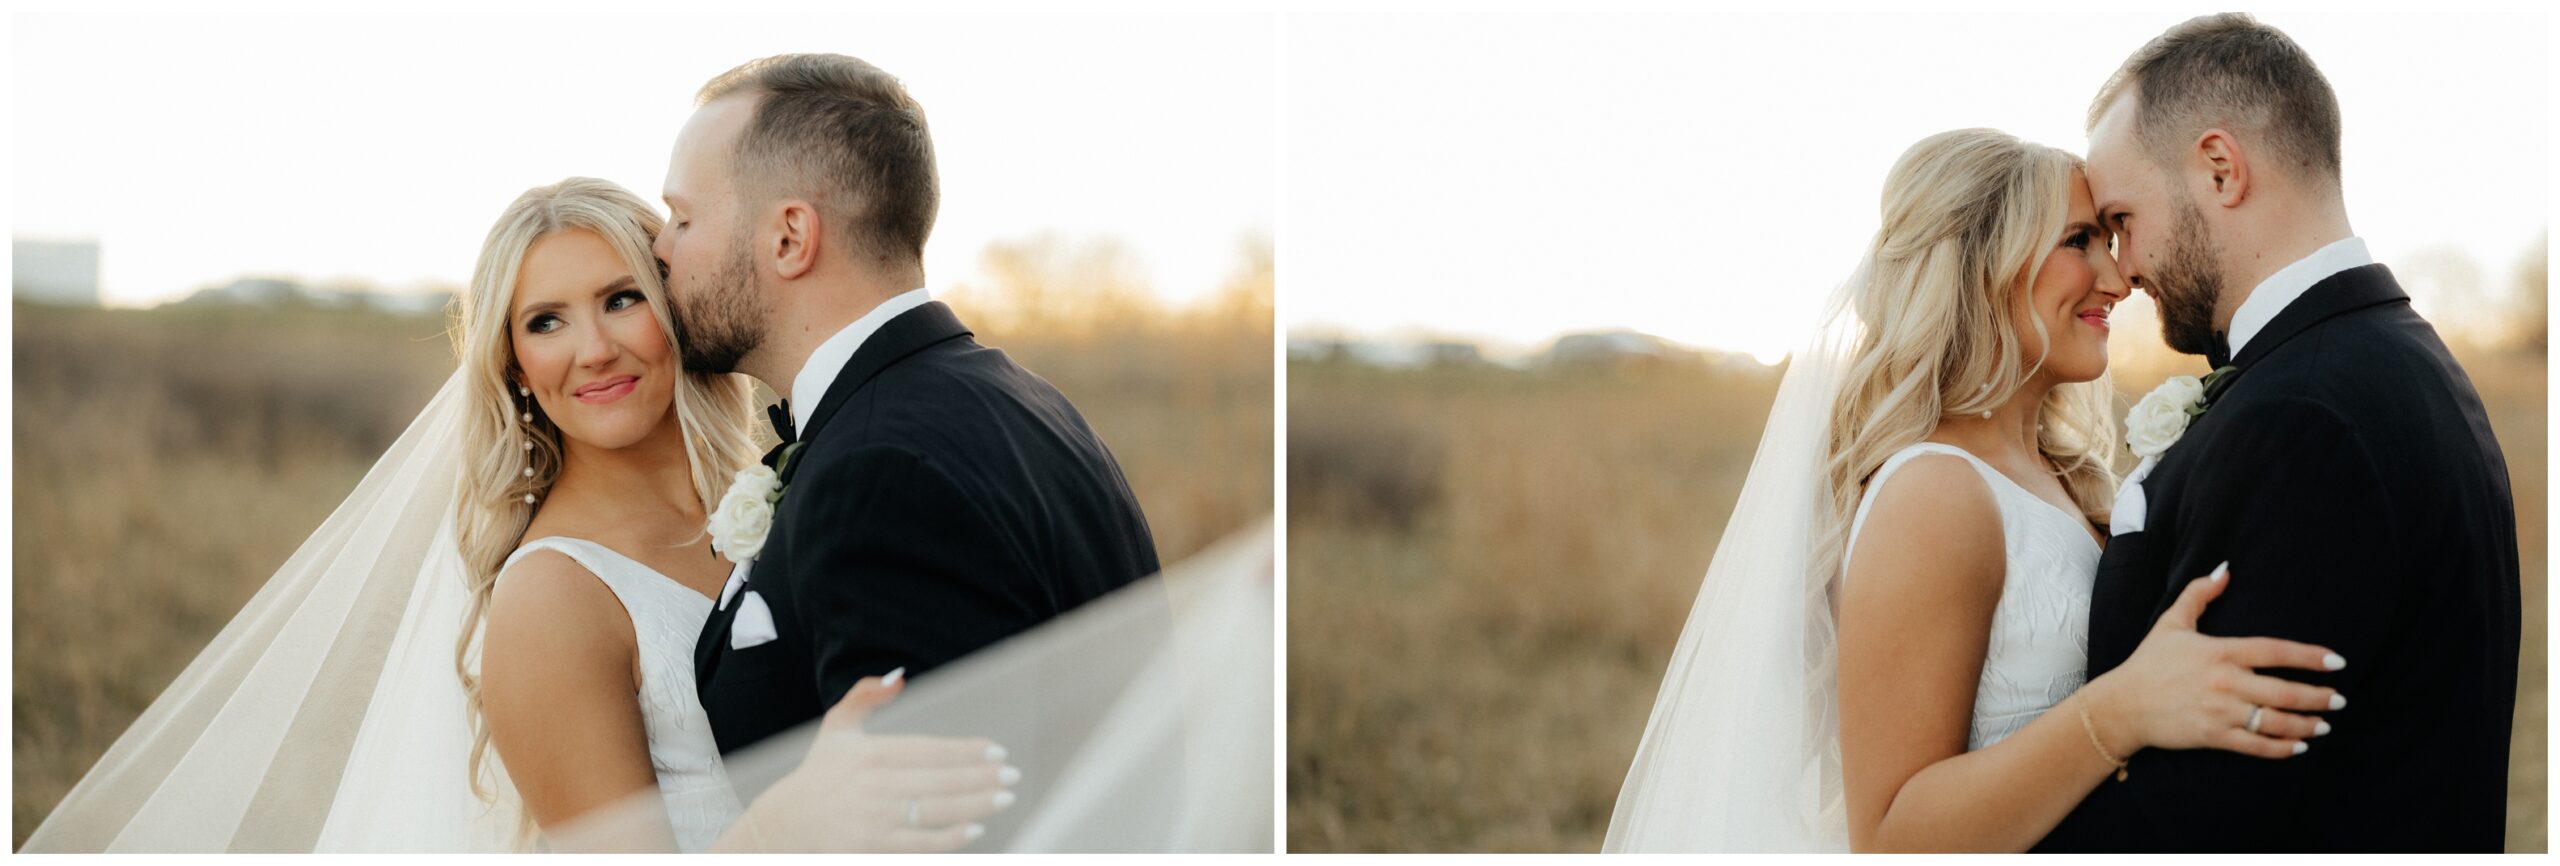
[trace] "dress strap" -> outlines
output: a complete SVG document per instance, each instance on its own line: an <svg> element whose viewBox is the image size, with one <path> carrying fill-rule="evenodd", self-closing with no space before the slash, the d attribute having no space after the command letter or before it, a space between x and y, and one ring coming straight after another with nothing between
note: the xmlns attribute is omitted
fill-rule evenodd
<svg viewBox="0 0 2560 866"><path fill-rule="evenodd" d="M651 583L673 583L634 560L593 541L560 536L549 536L525 542L509 556L500 573L536 550L554 550L568 556L608 586L627 609L636 609L637 594L652 592Z"/></svg>
<svg viewBox="0 0 2560 866"><path fill-rule="evenodd" d="M1891 455L1870 477L1855 513L1851 529L1846 542L1852 552L1859 533L1876 497L1891 474L1916 457L1935 454L1961 457L1973 466L1989 488L1997 506L2000 495L2000 481L2006 480L1989 464L1962 448L1937 442L1919 442L1905 447ZM1844 553L1842 567L1845 576L1848 556Z"/></svg>

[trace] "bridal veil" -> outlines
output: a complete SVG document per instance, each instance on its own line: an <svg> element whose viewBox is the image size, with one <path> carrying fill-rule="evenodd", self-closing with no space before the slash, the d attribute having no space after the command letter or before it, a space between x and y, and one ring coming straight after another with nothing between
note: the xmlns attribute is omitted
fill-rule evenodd
<svg viewBox="0 0 2560 866"><path fill-rule="evenodd" d="M1748 475L1698 592L1612 816L1604 852L1762 852L1847 851L1839 743L1834 598L1836 575L1814 574L1818 508L1822 508L1830 408L1861 329L1849 301L1863 270L1830 297L1812 340L1791 357Z"/></svg>

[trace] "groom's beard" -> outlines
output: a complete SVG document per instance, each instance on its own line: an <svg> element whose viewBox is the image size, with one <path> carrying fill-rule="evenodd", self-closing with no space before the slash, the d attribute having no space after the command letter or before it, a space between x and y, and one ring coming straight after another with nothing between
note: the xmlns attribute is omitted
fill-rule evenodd
<svg viewBox="0 0 2560 866"><path fill-rule="evenodd" d="M688 371L721 374L735 372L742 357L760 346L763 327L770 315L770 308L753 289L753 266L748 245L741 240L717 272L685 294L693 303L678 303L674 324L683 365Z"/></svg>
<svg viewBox="0 0 2560 866"><path fill-rule="evenodd" d="M2174 350L2189 355L2209 355L2215 339L2213 312L2224 282L2218 266L2218 247L2213 243L2198 209L2189 203L2179 210L2165 257L2153 270L2147 286L2158 308L2164 341Z"/></svg>

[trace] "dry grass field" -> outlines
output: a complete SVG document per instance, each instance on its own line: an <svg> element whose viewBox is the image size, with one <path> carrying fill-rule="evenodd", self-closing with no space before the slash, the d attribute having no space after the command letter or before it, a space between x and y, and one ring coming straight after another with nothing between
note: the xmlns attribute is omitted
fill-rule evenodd
<svg viewBox="0 0 2560 866"><path fill-rule="evenodd" d="M1485 368L1387 372L1335 364L1293 363L1289 369L1288 846L1291 851L1597 851L1669 657L1748 468L1776 387L1777 374L1666 369L1562 375ZM2537 355L2467 356L2510 464L2523 546L2525 632L2511 782L2509 849L2545 851L2545 362ZM2118 367L2126 404L2178 368L2157 357Z"/></svg>
<svg viewBox="0 0 2560 866"><path fill-rule="evenodd" d="M15 310L13 747L14 847L342 498L453 368L442 319L314 310L81 310L19 305ZM1162 559L1173 563L1270 512L1272 497L1272 340L1267 269L1257 295L1208 313L1155 315L1124 328L1108 322L1050 333L1031 326L979 336L1055 383L1081 409L1119 459L1152 525Z"/></svg>

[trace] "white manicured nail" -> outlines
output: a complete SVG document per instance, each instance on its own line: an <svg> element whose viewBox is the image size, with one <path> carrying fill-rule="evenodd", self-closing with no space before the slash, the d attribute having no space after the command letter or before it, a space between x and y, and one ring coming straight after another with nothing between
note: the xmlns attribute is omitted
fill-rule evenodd
<svg viewBox="0 0 2560 866"><path fill-rule="evenodd" d="M2324 736L2330 733L2332 729L2331 725L2324 721L2316 722L2315 730L2313 736Z"/></svg>
<svg viewBox="0 0 2560 866"><path fill-rule="evenodd" d="M2341 710L2347 705L2347 699L2341 694L2337 694L2333 693L2329 703L2329 709L2333 711L2337 710Z"/></svg>
<svg viewBox="0 0 2560 866"><path fill-rule="evenodd" d="M1018 782L1021 777L1021 770L1009 765L1000 768L997 775L998 780L1001 784L1009 786Z"/></svg>
<svg viewBox="0 0 2560 866"><path fill-rule="evenodd" d="M1003 762L1009 754L1006 748L1000 745L990 745L985 751L985 759L990 762Z"/></svg>
<svg viewBox="0 0 2560 866"><path fill-rule="evenodd" d="M999 790L993 797L993 803L996 809L1002 809L1010 806L1017 800L1017 796L1009 790Z"/></svg>
<svg viewBox="0 0 2560 866"><path fill-rule="evenodd" d="M881 682L883 686L893 687L902 682L906 668L902 666L895 669L883 677Z"/></svg>
<svg viewBox="0 0 2560 866"><path fill-rule="evenodd" d="M2292 747L2292 754L2297 755L2305 753L2308 748L2308 743L2301 741L2295 741Z"/></svg>
<svg viewBox="0 0 2560 866"><path fill-rule="evenodd" d="M974 823L967 826L964 831L965 837L969 840L975 840L981 837L985 834L985 827L981 824Z"/></svg>
<svg viewBox="0 0 2560 866"><path fill-rule="evenodd" d="M2210 578L2217 582L2227 579L2228 573L2229 563L2226 561L2217 566L2215 570L2211 573Z"/></svg>
<svg viewBox="0 0 2560 866"><path fill-rule="evenodd" d="M2333 671L2342 669L2346 666L2346 662L2341 655L2331 653L2324 656L2323 660L2323 664L2326 669Z"/></svg>

